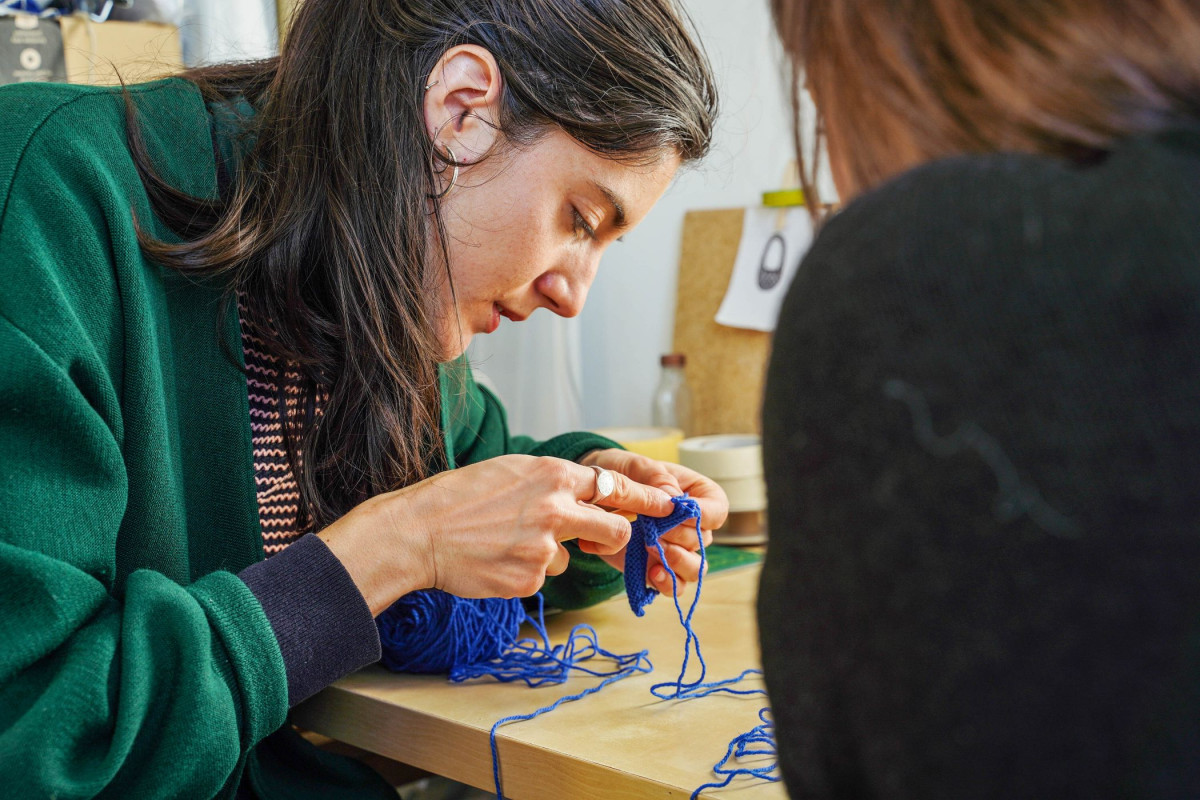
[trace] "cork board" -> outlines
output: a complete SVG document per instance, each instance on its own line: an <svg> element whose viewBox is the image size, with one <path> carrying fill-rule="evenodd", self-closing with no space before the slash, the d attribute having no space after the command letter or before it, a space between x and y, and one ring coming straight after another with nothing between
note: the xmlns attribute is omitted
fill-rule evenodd
<svg viewBox="0 0 1200 800"><path fill-rule="evenodd" d="M692 394L692 436L722 433L760 433L760 406L771 337L768 333L725 327L714 321L731 276L741 235L744 209L691 211L685 216L680 261L674 332L674 350L687 356L686 375Z"/></svg>
<svg viewBox="0 0 1200 800"><path fill-rule="evenodd" d="M285 37L293 15L301 0L275 0L277 12L277 26L281 44Z"/></svg>

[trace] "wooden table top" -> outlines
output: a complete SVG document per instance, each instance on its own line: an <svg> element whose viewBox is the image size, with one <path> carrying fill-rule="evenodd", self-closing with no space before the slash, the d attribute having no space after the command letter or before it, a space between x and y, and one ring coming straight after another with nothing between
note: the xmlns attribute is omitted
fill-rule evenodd
<svg viewBox="0 0 1200 800"><path fill-rule="evenodd" d="M588 623L598 631L601 648L621 654L647 649L655 671L623 680L541 717L500 727L498 737L504 795L515 800L631 800L645 798L688 798L695 788L715 778L711 768L725 753L731 739L759 724L758 711L768 703L762 695L742 697L718 695L683 701L662 701L650 694L650 685L676 679L683 655L684 633L670 598L658 597L641 618L634 617L623 594L592 608L553 616L547 624L552 644L562 643L573 624ZM494 789L488 734L493 723L505 716L527 713L597 684L598 678L573 677L566 684L531 689L522 684L502 684L486 679L468 684L451 684L442 676L397 675L375 665L343 679L293 710L292 721L302 727L479 788ZM754 612L759 568L751 565L707 576L693 621L708 668L707 680L731 677L760 663ZM726 789L706 791L701 797L746 800L778 800L787 797L783 785L740 776ZM762 687L761 677L751 677L738 688ZM747 761L758 768L771 760L760 756ZM694 656L687 677L696 678Z"/></svg>

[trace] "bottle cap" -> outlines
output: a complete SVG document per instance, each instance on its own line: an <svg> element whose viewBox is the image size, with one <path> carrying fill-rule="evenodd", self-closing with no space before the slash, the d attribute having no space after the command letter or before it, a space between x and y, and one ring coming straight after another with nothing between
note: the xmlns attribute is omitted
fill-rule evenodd
<svg viewBox="0 0 1200 800"><path fill-rule="evenodd" d="M776 207L803 206L805 202L804 192L800 189L783 189L781 190L764 192L762 195L762 202L764 206L771 207Z"/></svg>
<svg viewBox="0 0 1200 800"><path fill-rule="evenodd" d="M684 367L686 363L686 356L682 353L672 353L662 355L660 359L660 365L664 367Z"/></svg>

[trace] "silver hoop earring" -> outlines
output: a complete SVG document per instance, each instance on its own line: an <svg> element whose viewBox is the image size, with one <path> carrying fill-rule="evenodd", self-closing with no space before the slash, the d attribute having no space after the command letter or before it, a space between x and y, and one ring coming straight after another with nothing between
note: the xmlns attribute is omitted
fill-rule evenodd
<svg viewBox="0 0 1200 800"><path fill-rule="evenodd" d="M445 149L453 168L450 180L446 187L440 193L433 195L429 195L431 199L438 200L446 196L455 185L459 174L459 165L456 157L452 149L446 144ZM441 171L435 169L433 174L440 175L445 173L445 166ZM436 155L436 143L433 148Z"/></svg>
<svg viewBox="0 0 1200 800"><path fill-rule="evenodd" d="M424 90L427 91L439 83L440 79L434 81L424 86Z"/></svg>

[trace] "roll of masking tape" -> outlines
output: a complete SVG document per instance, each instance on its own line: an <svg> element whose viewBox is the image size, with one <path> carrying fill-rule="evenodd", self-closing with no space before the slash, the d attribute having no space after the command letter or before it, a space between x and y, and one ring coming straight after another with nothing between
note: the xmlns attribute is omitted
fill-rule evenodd
<svg viewBox="0 0 1200 800"><path fill-rule="evenodd" d="M658 460L679 463L679 443L684 439L681 429L662 427L614 427L593 429L593 432L613 440L629 451Z"/></svg>
<svg viewBox="0 0 1200 800"><path fill-rule="evenodd" d="M746 434L693 437L679 442L679 463L716 481L727 494L730 504L730 512L763 511L766 507L765 484L763 478L761 440L759 436Z"/></svg>

